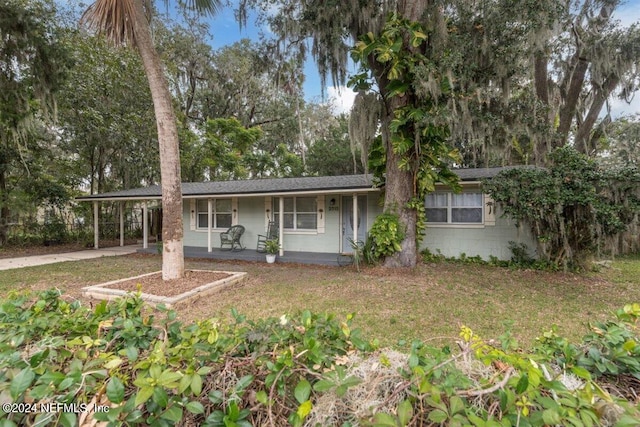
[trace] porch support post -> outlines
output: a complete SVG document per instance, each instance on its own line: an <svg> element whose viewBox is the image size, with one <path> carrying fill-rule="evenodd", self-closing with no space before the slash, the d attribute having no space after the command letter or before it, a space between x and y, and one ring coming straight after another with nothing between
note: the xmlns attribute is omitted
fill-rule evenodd
<svg viewBox="0 0 640 427"><path fill-rule="evenodd" d="M147 201L144 201L143 204L143 248L146 249L148 248L148 205Z"/></svg>
<svg viewBox="0 0 640 427"><path fill-rule="evenodd" d="M119 207L119 211L120 231L120 247L124 246L124 216L125 202L121 200Z"/></svg>
<svg viewBox="0 0 640 427"><path fill-rule="evenodd" d="M280 195L279 200L279 239L280 247L279 254L280 256L284 256L284 218L283 214L284 208L284 197Z"/></svg>
<svg viewBox="0 0 640 427"><path fill-rule="evenodd" d="M358 219L358 197L357 193L353 193L353 239L354 243L357 242L358 238L358 230L359 226Z"/></svg>
<svg viewBox="0 0 640 427"><path fill-rule="evenodd" d="M213 201L212 199L208 199L208 223L207 228L208 242L207 249L208 247L208 252L212 252L212 224L213 220L212 215Z"/></svg>
<svg viewBox="0 0 640 427"><path fill-rule="evenodd" d="M93 211L94 233L94 249L98 249L99 247L99 203L98 201L94 201L93 206Z"/></svg>

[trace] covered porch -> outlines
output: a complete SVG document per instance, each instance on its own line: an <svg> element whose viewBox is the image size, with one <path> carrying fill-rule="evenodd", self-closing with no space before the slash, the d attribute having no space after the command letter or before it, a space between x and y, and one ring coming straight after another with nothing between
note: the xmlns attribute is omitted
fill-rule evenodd
<svg viewBox="0 0 640 427"><path fill-rule="evenodd" d="M184 246L184 256L187 258L195 258L230 261L257 262L265 262L265 253L260 253L253 249L245 249L241 251L236 251L222 250L218 248L213 248L209 251L207 248L191 246ZM277 258L276 263L290 263L319 265L336 266L340 265L338 259L342 259L340 254L335 253L301 252L287 251L284 255ZM157 254L157 248L152 247L138 249L137 253Z"/></svg>
<svg viewBox="0 0 640 427"><path fill-rule="evenodd" d="M372 186L371 177L366 175L354 176L283 178L193 183L183 183L183 215L185 256L209 257L223 259L244 259L253 261L263 259L255 250L260 236L265 234L271 224L276 223L278 232L277 239L280 245L279 258L282 262L293 262L337 265L338 253L352 252L351 241L363 241L368 228L379 209L377 202L378 189ZM141 233L143 249L148 252L157 252L157 244L153 244L150 234L160 237L160 233L154 233L151 229L161 227L161 215L150 223L151 212L159 212L161 201L161 190L159 186L147 187L79 197L78 200L93 203L94 248L99 248L101 205L109 202L119 214L119 234L123 245L124 220L129 210L135 209L141 212ZM221 236L232 226L242 226L244 230L242 236L243 254L229 254L219 250Z"/></svg>

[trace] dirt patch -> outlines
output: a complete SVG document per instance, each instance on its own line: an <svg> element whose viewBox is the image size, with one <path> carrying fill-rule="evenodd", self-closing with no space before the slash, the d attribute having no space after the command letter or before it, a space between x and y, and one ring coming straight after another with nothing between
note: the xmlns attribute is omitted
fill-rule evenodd
<svg viewBox="0 0 640 427"><path fill-rule="evenodd" d="M108 288L134 292L140 291L147 294L165 297L173 297L210 283L230 277L229 273L217 271L191 271L187 270L184 278L164 281L161 273L155 273L147 276L116 283L108 286Z"/></svg>

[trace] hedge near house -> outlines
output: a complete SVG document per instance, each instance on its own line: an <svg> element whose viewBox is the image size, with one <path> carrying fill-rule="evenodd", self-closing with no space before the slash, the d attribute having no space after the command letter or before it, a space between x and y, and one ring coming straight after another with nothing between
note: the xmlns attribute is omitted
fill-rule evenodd
<svg viewBox="0 0 640 427"><path fill-rule="evenodd" d="M540 347L529 353L519 350L507 332L498 342L481 340L468 328L462 327L456 350L450 347L436 348L415 341L407 355L391 349L378 349L375 341L366 341L352 325L353 315L341 320L331 315L302 312L292 316L253 321L233 311L230 323L210 318L187 325L176 321L175 311L149 309L134 295L88 309L77 301L67 303L55 289L35 296L13 294L0 302L0 425L140 425L163 426L181 425L226 426L489 426L637 426L640 422L638 399L640 340L638 332L640 305L630 305L619 311L614 320L596 325L583 343L572 345L551 330L540 339ZM619 393L625 383L627 393Z"/></svg>
<svg viewBox="0 0 640 427"><path fill-rule="evenodd" d="M553 166L547 168L518 168L505 170L482 187L502 206L505 215L528 227L537 241L537 254L543 260L566 269L585 269L588 258L604 243L604 237L623 232L640 212L640 171L636 168L602 168L598 163L570 147L558 148L550 157Z"/></svg>

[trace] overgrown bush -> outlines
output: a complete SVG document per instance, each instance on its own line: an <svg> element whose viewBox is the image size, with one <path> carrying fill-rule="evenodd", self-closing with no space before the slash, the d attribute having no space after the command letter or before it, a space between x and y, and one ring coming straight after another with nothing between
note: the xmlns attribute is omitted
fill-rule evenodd
<svg viewBox="0 0 640 427"><path fill-rule="evenodd" d="M529 227L538 244L537 253L545 263L558 265L565 269L584 269L588 259L605 237L621 233L640 211L640 170L632 168L603 170L597 163L567 146L556 150L550 157L552 164L549 169L535 168L516 168L503 171L494 178L485 183L483 187L504 210L505 215Z"/></svg>
<svg viewBox="0 0 640 427"><path fill-rule="evenodd" d="M398 215L394 213L386 212L377 216L372 225L365 244L365 259L372 263L374 263L401 250L401 244L405 236L405 231Z"/></svg>
<svg viewBox="0 0 640 427"><path fill-rule="evenodd" d="M232 322L207 319L186 325L176 321L175 311L150 311L136 295L97 305L92 311L76 302L67 302L55 291L46 291L35 298L14 294L0 303L0 425L74 425L102 421L110 425L297 426L497 426L638 426L640 419L637 403L614 397L593 380L598 376L591 365L579 362L581 346L576 346L575 357L560 364L559 349L566 345L557 335L545 337L541 349L529 354L519 350L507 333L499 343L485 342L463 326L455 352L451 347L435 348L416 341L408 354L376 349L376 343L366 341L352 325L353 315L341 321L328 314L319 315L304 311L295 315L252 321L232 310ZM638 329L634 327L621 334L624 342L608 337L606 346L637 358ZM616 321L637 322L640 306L625 307ZM623 362L637 373L636 366L617 352L616 361ZM41 413L42 405L56 402L63 405ZM580 380L570 384L563 380L570 374ZM618 333L609 327L609 336L618 337ZM103 411L93 412L94 405L102 405Z"/></svg>

